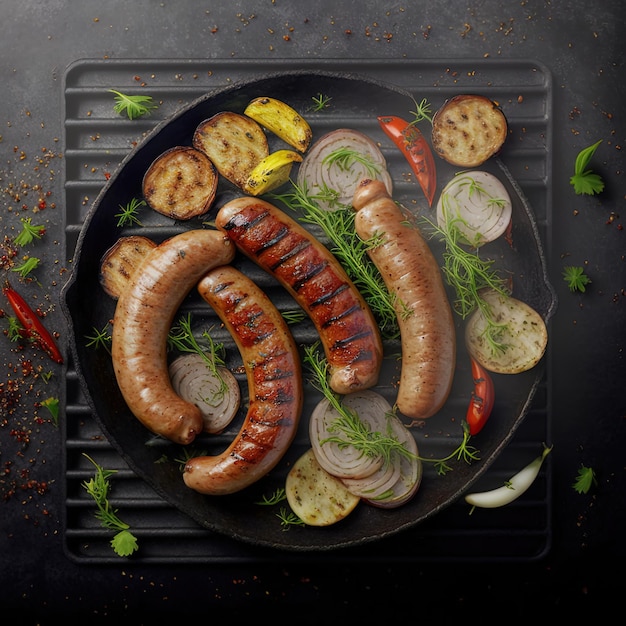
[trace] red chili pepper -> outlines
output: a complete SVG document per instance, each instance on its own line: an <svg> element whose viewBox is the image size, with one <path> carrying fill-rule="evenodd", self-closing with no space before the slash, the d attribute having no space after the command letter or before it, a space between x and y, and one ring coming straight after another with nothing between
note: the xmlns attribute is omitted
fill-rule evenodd
<svg viewBox="0 0 626 626"><path fill-rule="evenodd" d="M378 116L378 120L383 130L404 155L411 167L431 208L436 190L436 166L432 151L425 137L417 127L398 117L392 116Z"/></svg>
<svg viewBox="0 0 626 626"><path fill-rule="evenodd" d="M489 418L493 408L495 399L495 393L493 381L490 375L476 360L470 357L472 374L474 385L469 405L467 411L466 420L468 424L470 434L475 435L479 433Z"/></svg>
<svg viewBox="0 0 626 626"><path fill-rule="evenodd" d="M20 323L26 332L29 338L33 339L48 355L52 360L58 363L63 363L63 357L52 336L44 326L40 319L37 315L26 302L21 295L14 290L7 282L3 288L3 293L6 297Z"/></svg>

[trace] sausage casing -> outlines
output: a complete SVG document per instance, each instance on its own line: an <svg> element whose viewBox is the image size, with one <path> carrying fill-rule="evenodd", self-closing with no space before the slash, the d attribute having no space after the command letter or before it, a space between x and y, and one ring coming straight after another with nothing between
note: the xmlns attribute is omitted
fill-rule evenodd
<svg viewBox="0 0 626 626"><path fill-rule="evenodd" d="M392 199L383 185L376 181L367 179L361 182L354 195L353 206L356 211L355 226L358 235L364 240L376 241L377 245L368 247L368 254L379 270L384 281L393 298L401 336L402 358L400 381L396 403L399 410L408 417L419 419L430 417L442 407L450 392L454 374L456 354L456 337L453 316L438 263L416 225L408 222L407 217Z"/></svg>
<svg viewBox="0 0 626 626"><path fill-rule="evenodd" d="M219 455L194 457L187 462L183 476L185 485L203 494L222 495L237 492L260 479L280 461L296 434L303 403L303 388L301 366L296 344L282 316L265 293L252 281L233 266L223 266L208 272L198 283L198 292L213 308L231 334L241 354L247 377L249 393L249 407L240 431L226 450Z"/></svg>
<svg viewBox="0 0 626 626"><path fill-rule="evenodd" d="M179 397L171 386L167 365L167 337L175 315L183 300L203 274L213 267L230 262L235 255L235 247L220 231L196 229L184 232L169 239L147 252L145 258L130 277L128 286L120 294L114 315L112 338L112 359L118 385L131 412L152 432L184 445L189 443L204 429L199 408Z"/></svg>
<svg viewBox="0 0 626 626"><path fill-rule="evenodd" d="M329 384L336 393L343 394L368 388L376 384L379 376L383 351L379 329L369 307L335 257L309 232L272 204L256 198L241 197L227 203L217 212L216 225L228 234L243 253L280 282L310 317L320 336L330 373Z"/></svg>

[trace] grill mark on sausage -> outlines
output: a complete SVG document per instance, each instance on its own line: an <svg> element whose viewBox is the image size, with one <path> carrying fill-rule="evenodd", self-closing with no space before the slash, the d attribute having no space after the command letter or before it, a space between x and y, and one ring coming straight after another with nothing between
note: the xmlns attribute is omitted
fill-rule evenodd
<svg viewBox="0 0 626 626"><path fill-rule="evenodd" d="M217 495L236 492L257 481L275 466L282 457L296 433L303 402L301 367L296 345L284 320L264 292L248 278L232 266L225 266L208 273L199 283L200 294L214 309L231 333L239 349L245 366L249 393L249 406L241 429L227 450L219 455L198 457L190 460L185 467L184 480L188 486L202 493Z"/></svg>
<svg viewBox="0 0 626 626"><path fill-rule="evenodd" d="M263 269L269 272L289 291L308 314L318 330L329 363L331 387L339 393L346 393L376 385L382 360L382 344L377 326L371 311L341 266L329 250L294 220L272 205L260 199L239 198L224 205L216 215L216 225L227 233L242 252Z"/></svg>

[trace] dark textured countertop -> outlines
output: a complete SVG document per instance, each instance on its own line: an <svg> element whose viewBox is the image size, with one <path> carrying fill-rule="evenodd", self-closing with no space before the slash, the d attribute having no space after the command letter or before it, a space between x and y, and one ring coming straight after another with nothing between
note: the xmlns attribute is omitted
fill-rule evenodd
<svg viewBox="0 0 626 626"><path fill-rule="evenodd" d="M64 549L62 485L64 478L62 435L37 402L60 393L62 374L33 351L18 352L4 337L0 405L1 520L0 613L28 623L48 623L55 615L94 623L126 618L139 625L161 618L237 618L255 616L309 624L355 618L441 619L447 616L539 616L540 608L557 615L566 609L592 615L619 602L626 582L618 564L626 555L623 531L626 515L624 447L626 440L626 368L624 362L626 276L624 146L626 140L624 70L621 38L626 17L622 0L545 2L412 3L346 2L240 2L239 7L219 2L76 2L5 2L0 28L2 98L0 102L0 228L11 237L21 217L35 215L46 223L44 267L38 270L38 304L47 312L46 323L64 342L64 322L58 302L70 262L65 253L63 78L67 67L80 59L174 59L184 64L191 59L275 61L281 59L362 59L493 60L532 59L552 73L552 202L545 246L550 277L558 295L558 308L551 322L549 398L551 439L551 546L540 558L521 563L409 561L396 557L367 560L367 547L358 563L345 562L329 553L326 559L204 564L135 564L130 560L91 566L68 559ZM601 139L592 167L605 178L606 188L599 196L577 196L568 182L579 150ZM583 293L570 293L561 275L565 265L584 266L592 282ZM581 465L595 468L597 483L588 494L578 494L571 486ZM24 359L35 365L35 372L24 374Z"/></svg>

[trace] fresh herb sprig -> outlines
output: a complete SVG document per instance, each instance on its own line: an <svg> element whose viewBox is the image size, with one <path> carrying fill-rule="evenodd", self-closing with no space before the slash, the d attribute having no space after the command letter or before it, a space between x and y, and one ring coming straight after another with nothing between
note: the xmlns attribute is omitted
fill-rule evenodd
<svg viewBox="0 0 626 626"><path fill-rule="evenodd" d="M312 97L313 104L311 107L311 111L318 112L324 110L330 106L331 97L318 92L317 96Z"/></svg>
<svg viewBox="0 0 626 626"><path fill-rule="evenodd" d="M108 323L100 330L95 327L92 328L92 335L86 335L87 342L86 346L96 349L101 348L105 349L111 355L111 344L112 338L110 330L109 323Z"/></svg>
<svg viewBox="0 0 626 626"><path fill-rule="evenodd" d="M142 224L138 217L138 212L141 207L146 206L146 201L134 198L125 205L119 205L120 211L114 215L118 219L117 224L118 227L131 226L135 225L140 227Z"/></svg>
<svg viewBox="0 0 626 626"><path fill-rule="evenodd" d="M410 111L414 118L411 122L411 125L415 125L425 120L426 120L432 124L432 116L431 106L427 99L423 98L419 103L414 99L414 102L416 107L416 111Z"/></svg>
<svg viewBox="0 0 626 626"><path fill-rule="evenodd" d="M22 279L27 278L33 271L39 267L40 263L40 259L36 257L29 256L23 260L20 264L15 265L11 270L12 271L18 273Z"/></svg>
<svg viewBox="0 0 626 626"><path fill-rule="evenodd" d="M601 176L588 169L589 164L598 147L603 142L600 140L580 151L575 161L574 174L570 179L570 183L574 188L576 194L581 195L592 195L600 193L604 190L604 182Z"/></svg>
<svg viewBox="0 0 626 626"><path fill-rule="evenodd" d="M224 380L218 368L225 365L224 356L224 345L221 343L216 343L207 331L202 332L202 338L207 342L207 347L202 347L194 335L191 323L191 314L181 317L177 324L171 328L167 339L169 348L174 349L186 353L197 353L204 359L213 375L220 381L220 385L214 394L215 398L222 398L228 389L228 385Z"/></svg>
<svg viewBox="0 0 626 626"><path fill-rule="evenodd" d="M446 249L443 255L443 264L442 271L447 282L454 290L456 297L453 307L463 320L477 309L481 310L487 322L485 336L495 354L502 351L507 347L499 340L507 324L495 322L489 306L481 295L482 289L491 289L508 296L504 280L493 267L494 260L480 257L477 249L469 249L461 244L466 240L457 224L464 221L458 217L449 217L442 227L430 222L435 231L441 238L445 244Z"/></svg>
<svg viewBox="0 0 626 626"><path fill-rule="evenodd" d="M14 243L19 246L24 246L30 244L36 239L40 239L45 233L46 229L44 225L38 225L32 224L32 218L21 218L22 227L20 232L14 239Z"/></svg>
<svg viewBox="0 0 626 626"><path fill-rule="evenodd" d="M108 90L115 95L115 102L114 109L117 114L125 114L131 120L147 115L152 111L159 107L153 101L152 97L148 95L129 95L113 89Z"/></svg>
<svg viewBox="0 0 626 626"><path fill-rule="evenodd" d="M467 423L463 421L463 439L457 448L446 457L439 459L424 458L416 456L391 434L371 431L359 418L357 413L351 410L342 403L340 398L330 387L328 380L328 365L325 359L319 354L319 344L315 344L305 347L304 362L310 369L313 375L311 384L321 392L338 414L332 428L338 435L324 440L346 446L351 445L366 455L374 457L380 456L388 463L393 454L399 454L407 458L416 458L423 462L433 463L438 473L442 475L451 470L449 463L452 459L461 460L470 463L479 459L478 450L469 444L471 437Z"/></svg>
<svg viewBox="0 0 626 626"><path fill-rule="evenodd" d="M117 531L110 544L117 555L124 557L132 555L138 548L137 539L130 530L130 526L122 521L117 514L117 510L112 507L109 500L110 486L110 477L115 474L118 470L106 470L85 453L84 456L93 464L96 470L93 478L81 484L93 499L97 507L95 515L104 528Z"/></svg>
<svg viewBox="0 0 626 626"><path fill-rule="evenodd" d="M586 274L584 268L580 266L565 266L562 275L568 287L571 292L586 292L586 286L592 282L590 278Z"/></svg>
<svg viewBox="0 0 626 626"><path fill-rule="evenodd" d="M292 191L273 196L291 210L300 212L299 219L303 222L318 226L331 243L331 250L338 259L365 299L376 317L383 337L391 339L397 337L399 332L392 296L386 288L377 269L370 259L367 253L368 244L356 236L354 226L355 212L350 208L340 207L332 211L322 210L318 204L319 196L309 196L306 185L300 186L292 182ZM323 191L325 200L333 196L331 190Z"/></svg>
<svg viewBox="0 0 626 626"><path fill-rule="evenodd" d="M597 479L593 468L582 465L578 470L576 479L572 486L574 490L581 494L586 494L590 491L591 487L597 485Z"/></svg>
<svg viewBox="0 0 626 626"><path fill-rule="evenodd" d="M381 168L366 155L358 151L345 147L341 147L325 156L322 162L325 165L337 165L338 168L344 171L350 171L353 165L357 163L363 165L369 176L374 177L380 173Z"/></svg>

